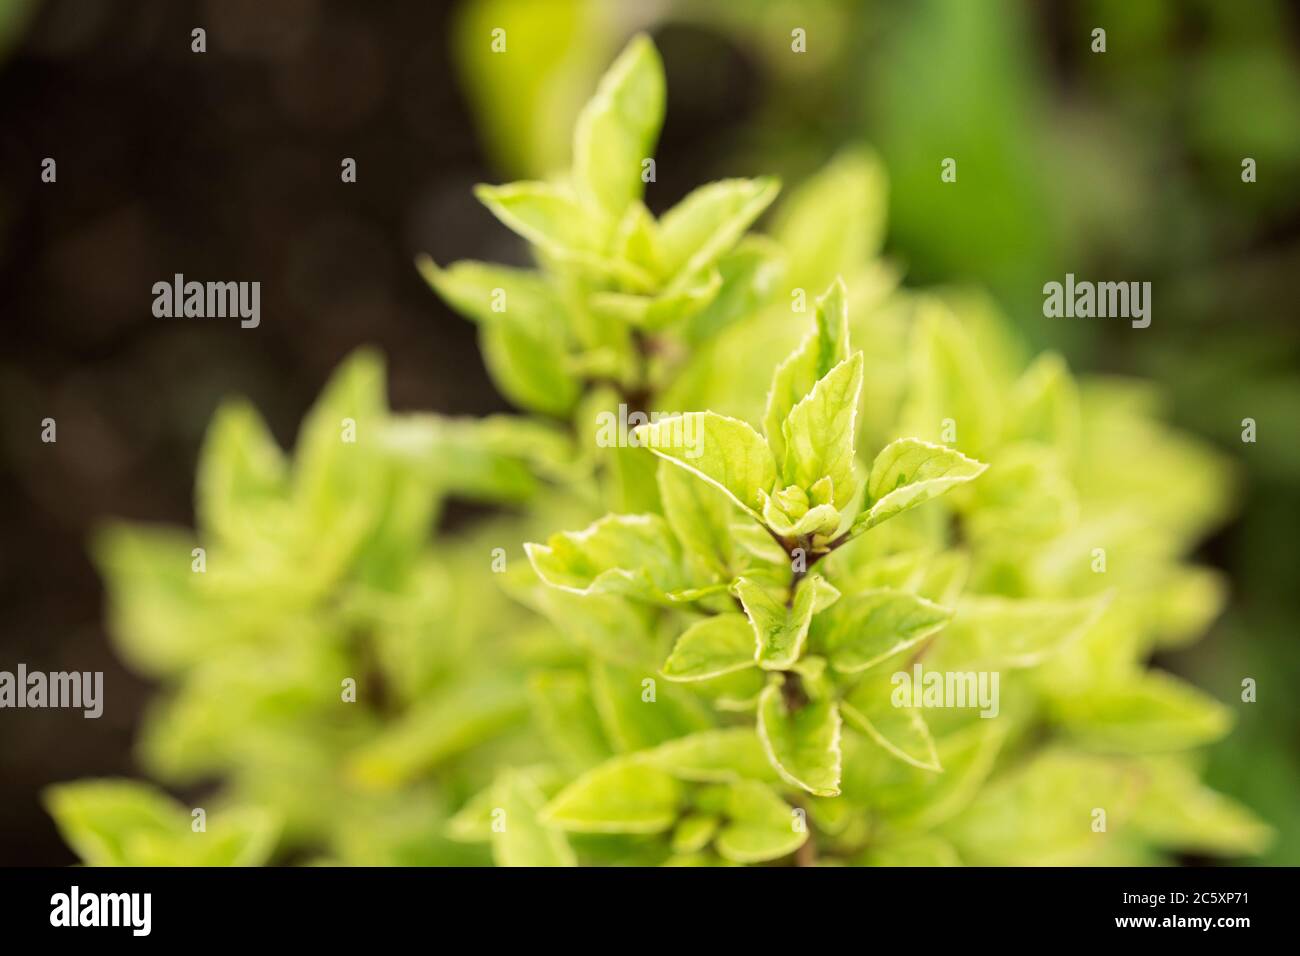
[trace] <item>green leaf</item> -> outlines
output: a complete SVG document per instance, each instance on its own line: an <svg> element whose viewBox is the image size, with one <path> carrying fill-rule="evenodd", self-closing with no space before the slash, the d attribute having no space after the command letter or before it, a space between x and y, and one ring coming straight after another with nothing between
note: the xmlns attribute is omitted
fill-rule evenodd
<svg viewBox="0 0 1300 956"><path fill-rule="evenodd" d="M835 367L813 387L812 391L793 408L781 428L785 444L784 474L787 480L808 489L821 479L828 476L833 484L835 508L842 509L852 500L858 486L854 478L854 445L856 416L862 386L863 358L860 351Z"/></svg>
<svg viewBox="0 0 1300 956"><path fill-rule="evenodd" d="M659 231L666 275L674 278L667 286L667 291L673 291L713 265L739 241L749 227L774 199L780 188L779 181L771 176L751 180L741 179L722 180L698 188L662 216Z"/></svg>
<svg viewBox="0 0 1300 956"><path fill-rule="evenodd" d="M529 696L536 721L552 752L571 769L584 770L610 757L610 748L605 738L599 716L592 702L591 688L587 676L579 671L543 671L531 675L528 684Z"/></svg>
<svg viewBox="0 0 1300 956"><path fill-rule="evenodd" d="M593 294L592 305L601 313L647 332L657 332L686 321L711 304L722 285L722 275L715 269L711 269L663 294L655 296L608 292Z"/></svg>
<svg viewBox="0 0 1300 956"><path fill-rule="evenodd" d="M703 482L680 468L661 461L657 470L657 479L665 518L676 537L691 554L701 559L710 571L727 577L735 560L735 547L729 527L736 513L732 499L713 485Z"/></svg>
<svg viewBox="0 0 1300 956"><path fill-rule="evenodd" d="M841 713L849 724L864 732L889 753L899 759L920 769L938 772L942 770L934 740L920 709L912 706L895 706L892 696L893 685L892 676L885 668L865 676L841 702Z"/></svg>
<svg viewBox="0 0 1300 956"><path fill-rule="evenodd" d="M178 839L190 829L189 817L173 800L154 787L135 781L104 779L56 785L45 790L44 801L63 838L86 864L94 866L118 866L133 865L132 844L141 833L154 833Z"/></svg>
<svg viewBox="0 0 1300 956"><path fill-rule="evenodd" d="M521 408L563 417L578 399L579 386L566 364L569 330L564 307L552 284L536 272L470 261L458 262L442 270L427 256L418 257L417 266L423 278L452 308L478 323L485 359L498 387Z"/></svg>
<svg viewBox="0 0 1300 956"><path fill-rule="evenodd" d="M495 783L475 794L448 820L445 829L448 838L458 842L471 843L489 843L492 839L493 812L498 805Z"/></svg>
<svg viewBox="0 0 1300 956"><path fill-rule="evenodd" d="M502 773L493 788L494 797L500 810L504 811L500 827L492 831L493 861L499 866L524 867L577 866L577 860L563 832L540 822L537 816L546 804L545 797L534 781L524 772L509 770Z"/></svg>
<svg viewBox="0 0 1300 956"><path fill-rule="evenodd" d="M672 851L676 854L690 854L699 852L711 842L722 820L718 816L709 814L690 814L682 818L673 832L670 843Z"/></svg>
<svg viewBox="0 0 1300 956"><path fill-rule="evenodd" d="M46 790L43 798L63 837L88 866L256 866L264 864L275 849L279 828L271 813L252 807L237 807L216 812L207 819L205 831L194 832L190 812L151 785L125 780L103 779L56 785Z"/></svg>
<svg viewBox="0 0 1300 956"><path fill-rule="evenodd" d="M760 492L770 491L776 480L776 469L771 453L765 441L748 423L709 412L694 412L638 426L633 432L640 445L727 493L735 502L757 518L762 505Z"/></svg>
<svg viewBox="0 0 1300 956"><path fill-rule="evenodd" d="M841 673L856 673L867 669L917 644L943 628L953 615L952 611L916 595L905 592L882 588L842 597L837 603L815 619L812 628L812 644L819 652L828 656L833 667Z"/></svg>
<svg viewBox="0 0 1300 956"><path fill-rule="evenodd" d="M573 443L557 428L543 422L515 416L493 416L481 419L446 419L434 414L397 415L383 425L378 443L396 459L410 464L433 484L459 496L475 500L517 502L531 498L539 490L538 475L572 478Z"/></svg>
<svg viewBox="0 0 1300 956"><path fill-rule="evenodd" d="M869 150L851 147L838 153L829 164L800 185L776 210L772 234L790 254L789 285L811 289L823 288L838 274L851 274L861 269L879 250L883 239L888 200L886 174L879 158Z"/></svg>
<svg viewBox="0 0 1300 956"><path fill-rule="evenodd" d="M754 666L756 649L754 630L743 614L729 613L708 617L693 624L678 638L671 654L663 666L662 673L667 680L681 682L703 680Z"/></svg>
<svg viewBox="0 0 1300 956"><path fill-rule="evenodd" d="M642 160L652 157L664 116L665 88L663 64L653 43L646 35L638 35L631 41L602 78L595 95L579 115L574 136L574 177L579 193L586 202L616 219L643 191Z"/></svg>
<svg viewBox="0 0 1300 956"><path fill-rule="evenodd" d="M1075 600L1020 600L989 596L964 598L956 610L936 656L944 663L962 669L975 665L988 669L1036 666L1080 638L1093 626L1107 606L1109 597Z"/></svg>
<svg viewBox="0 0 1300 956"><path fill-rule="evenodd" d="M961 323L948 305L938 300L924 298L918 301L907 362L908 388L902 415L902 433L933 441L945 434L945 421L956 429L954 447L976 458L991 454L1000 436L1002 403L993 376L984 364L989 351Z"/></svg>
<svg viewBox="0 0 1300 956"><path fill-rule="evenodd" d="M479 185L474 190L476 196L503 224L548 254L562 260L570 260L594 257L593 235L585 209L572 192L561 186L539 182L518 182L499 186Z"/></svg>
<svg viewBox="0 0 1300 956"><path fill-rule="evenodd" d="M1106 685L1088 688L1086 692L1064 698L1057 702L1058 717L1069 735L1091 750L1124 753L1157 753L1191 748L1213 742L1226 734L1232 725L1231 713L1220 703L1186 682L1157 671L1141 673L1118 686Z"/></svg>
<svg viewBox="0 0 1300 956"><path fill-rule="evenodd" d="M784 250L765 237L751 233L740 241L735 248L718 260L717 267L722 283L715 297L705 308L691 317L680 331L688 342L698 345L713 340L727 327L754 314L771 299L785 270Z"/></svg>
<svg viewBox="0 0 1300 956"><path fill-rule="evenodd" d="M904 438L892 442L880 452L873 463L867 485L868 506L854 523L853 533L867 530L896 515L946 492L953 487L978 477L988 467L946 446L936 445L913 438Z"/></svg>
<svg viewBox="0 0 1300 956"><path fill-rule="evenodd" d="M373 351L359 350L338 367L304 420L298 434L293 471L293 491L295 503L311 528L333 530L364 517L375 507L373 500L376 496L366 480L374 474L367 452L388 414L383 360ZM355 424L355 442L343 441L345 419Z"/></svg>
<svg viewBox="0 0 1300 956"><path fill-rule="evenodd" d="M413 780L450 757L463 752L502 732L525 714L526 702L522 689L510 682L490 679L461 683L455 690L422 702L391 723L349 758L346 769L350 778L363 786L378 790L392 788Z"/></svg>
<svg viewBox="0 0 1300 956"><path fill-rule="evenodd" d="M543 822L568 831L590 833L658 833L673 827L681 800L681 785L669 774L635 758L621 757L612 759L587 772L568 785L547 804L540 817Z"/></svg>
<svg viewBox="0 0 1300 956"><path fill-rule="evenodd" d="M814 386L834 368L849 357L849 333L846 290L842 279L837 277L826 293L817 300L813 328L794 352L779 365L774 373L763 420L764 430L776 461L785 461L785 442L783 426L792 409L807 396Z"/></svg>
<svg viewBox="0 0 1300 956"><path fill-rule="evenodd" d="M512 316L510 320L492 323L481 328L480 346L493 381L511 402L523 409L562 418L567 415L580 395L581 389L577 379L566 372L564 354L559 340L540 333Z"/></svg>
<svg viewBox="0 0 1300 956"><path fill-rule="evenodd" d="M427 254L416 258L417 269L421 276L448 306L475 323L486 325L503 320L503 316L518 312L535 317L540 324L555 329L564 329L564 324L561 301L550 281L540 272L469 260L455 262L442 269Z"/></svg>
<svg viewBox="0 0 1300 956"><path fill-rule="evenodd" d="M779 780L753 727L748 726L719 730L704 731L669 741L639 755L648 762L682 780L705 783L721 783L747 779L775 782Z"/></svg>
<svg viewBox="0 0 1300 956"><path fill-rule="evenodd" d="M989 784L962 813L945 825L942 834L952 840L963 860L973 865L993 866L1082 865L1096 858L1109 840L1115 839L1140 796L1140 776L1133 766L1122 761L1048 748ZM1106 810L1106 831L1094 831L1095 809Z"/></svg>
<svg viewBox="0 0 1300 956"><path fill-rule="evenodd" d="M716 837L715 844L718 853L725 859L739 863L757 863L778 859L794 852L809 838L806 826L796 827L796 819L791 808L766 785L755 781L741 781L730 785L726 807L727 820Z"/></svg>
<svg viewBox="0 0 1300 956"><path fill-rule="evenodd" d="M765 670L787 670L801 655L808 633L818 590L815 577L805 577L798 585L792 606L788 607L772 596L770 592L748 579L742 578L736 582L735 591L741 602L752 626L751 647L756 647L754 659Z"/></svg>
<svg viewBox="0 0 1300 956"><path fill-rule="evenodd" d="M781 680L775 680L764 689L758 705L758 732L772 765L786 782L819 796L834 796L840 793L841 765L841 720L837 705L828 699L806 703L792 714L783 699Z"/></svg>
<svg viewBox="0 0 1300 956"><path fill-rule="evenodd" d="M265 519L265 508L286 499L288 488L288 466L284 455L255 408L245 401L225 403L216 413L209 427L199 458L196 482L196 517L205 536L235 545L257 536L257 525Z"/></svg>
<svg viewBox="0 0 1300 956"><path fill-rule="evenodd" d="M680 549L664 519L657 515L607 515L582 531L556 533L544 545L530 542L524 547L534 569L546 584L579 594L617 593L648 600L657 600L666 593L690 586L681 563Z"/></svg>
<svg viewBox="0 0 1300 956"><path fill-rule="evenodd" d="M682 736L708 728L712 723L706 706L696 698L671 684L654 686L654 695L649 694L647 682L654 682L653 672L602 661L592 661L590 671L592 698L608 739L616 750L623 752L639 751Z"/></svg>

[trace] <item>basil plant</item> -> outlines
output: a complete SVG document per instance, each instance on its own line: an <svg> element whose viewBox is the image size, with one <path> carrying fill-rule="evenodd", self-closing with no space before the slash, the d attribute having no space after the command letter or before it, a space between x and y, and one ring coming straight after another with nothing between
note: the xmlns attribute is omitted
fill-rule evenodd
<svg viewBox="0 0 1300 956"><path fill-rule="evenodd" d="M532 247L536 269L419 260L435 293L479 326L484 360L502 392L526 414L473 421L388 411L380 360L359 352L327 387L287 459L250 406L232 403L217 414L198 465L196 530L110 527L95 545L109 587L112 630L125 658L163 686L139 743L142 764L186 803L149 784L110 779L54 786L47 802L69 843L87 863L462 865L907 865L1160 864L1180 853L1242 858L1267 844L1269 828L1200 782L1197 749L1229 732L1230 708L1148 662L1155 652L1194 642L1222 608L1225 582L1184 557L1229 512L1229 468L1217 454L1161 423L1159 394L1142 382L1074 378L1059 355L1028 355L990 302L970 290L908 290L880 252L888 182L874 154L849 148L775 207L776 179L730 179L703 185L656 218L643 201L667 97L655 46L638 36L613 64L576 123L571 170L554 180L478 188L483 204ZM468 533L435 532L443 502L460 495L500 506Z"/></svg>

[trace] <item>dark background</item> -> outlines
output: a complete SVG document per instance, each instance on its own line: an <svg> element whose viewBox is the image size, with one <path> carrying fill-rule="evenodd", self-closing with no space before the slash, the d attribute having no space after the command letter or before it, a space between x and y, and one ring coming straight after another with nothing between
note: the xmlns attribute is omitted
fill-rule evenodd
<svg viewBox="0 0 1300 956"><path fill-rule="evenodd" d="M0 865L73 863L37 798L48 782L138 771L130 757L135 723L152 690L118 663L102 627L102 588L85 552L90 532L108 517L191 524L194 460L208 419L222 398L239 392L254 401L285 446L331 369L356 346L372 342L387 355L393 407L471 415L506 408L483 371L472 326L447 311L414 272L414 254L519 262L521 246L472 199L471 185L543 172L486 147L453 55L455 4L409 0L0 0L0 669L103 670L107 708L96 722L64 710L0 711ZM821 58L777 58L754 37L766 24L786 38L791 7L771 0L596 0L610 56L634 26L651 28L666 62L671 100L649 203L658 212L704 179L776 171L794 183L852 139L877 145L891 174L889 254L906 264L911 285L968 280L992 291L1029 340L1063 348L1077 369L1138 374L1164 385L1176 423L1219 445L1239 465L1239 514L1196 555L1232 578L1232 606L1203 643L1161 662L1227 700L1244 673L1261 676L1261 702L1210 756L1209 782L1243 800L1280 831L1270 862L1300 861L1300 716L1296 570L1300 563L1300 305L1300 14L1291 0L875 0L798 4ZM1132 336L1117 323L1043 324L1040 285L1067 272L1155 280L1161 303L1152 330ZM261 281L261 327L245 331L235 319L154 319L151 285L179 273L192 280ZM980 184L935 208L933 156L957 155ZM1248 414L1260 421L1259 445L1242 446L1239 421ZM1260 183L1242 188L1240 156L1259 158ZM1092 57L1088 31L1106 24L1111 50ZM340 182L342 158L357 159L358 183ZM44 157L58 160L57 184L39 181ZM57 419L58 443L39 441L43 418ZM193 27L207 28L207 53L190 52Z"/></svg>

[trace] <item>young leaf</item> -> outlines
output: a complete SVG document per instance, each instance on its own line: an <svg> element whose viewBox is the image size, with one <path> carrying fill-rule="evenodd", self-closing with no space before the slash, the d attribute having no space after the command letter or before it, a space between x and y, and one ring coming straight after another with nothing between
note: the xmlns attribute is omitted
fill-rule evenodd
<svg viewBox="0 0 1300 956"><path fill-rule="evenodd" d="M860 351L835 367L813 387L812 391L791 410L782 427L785 444L784 474L787 480L807 489L823 478L830 477L834 492L833 506L842 510L853 497L857 487L854 477L854 440L858 403L862 387L863 357Z"/></svg>
<svg viewBox="0 0 1300 956"><path fill-rule="evenodd" d="M577 121L574 139L574 179L582 200L616 219L628 205L643 193L642 162L653 155L664 115L665 85L662 61L652 41L646 35L637 35L627 46L602 79L593 98L584 108Z"/></svg>
<svg viewBox="0 0 1300 956"><path fill-rule="evenodd" d="M666 288L673 291L716 263L721 256L735 245L749 227L774 199L780 187L779 181L770 176L752 180L730 179L708 184L695 190L661 217L659 232L666 274L674 278Z"/></svg>
<svg viewBox="0 0 1300 956"><path fill-rule="evenodd" d="M634 432L640 446L699 477L725 492L738 504L757 518L762 505L760 493L771 489L776 479L775 465L766 442L748 423L709 412L697 412L669 418L637 427Z"/></svg>
<svg viewBox="0 0 1300 956"><path fill-rule="evenodd" d="M766 590L750 580L742 578L736 582L735 591L743 606L752 628L751 639L752 657L762 668L770 670L786 670L799 659L807 637L817 594L816 577L805 577L798 585L793 603L789 608L776 599Z"/></svg>
<svg viewBox="0 0 1300 956"><path fill-rule="evenodd" d="M867 530L896 515L944 493L956 485L977 478L988 467L952 449L911 438L895 440L879 453L873 463L867 485L869 507L854 521L854 534Z"/></svg>
<svg viewBox="0 0 1300 956"><path fill-rule="evenodd" d="M747 779L775 782L779 780L753 727L748 726L717 730L704 731L669 741L639 755L648 762L680 779L693 782L716 783Z"/></svg>
<svg viewBox="0 0 1300 956"><path fill-rule="evenodd" d="M757 863L778 859L794 852L810 837L806 828L796 828L792 809L766 785L755 781L741 781L730 785L726 807L727 820L716 837L715 845L719 854L729 861L740 863Z"/></svg>
<svg viewBox="0 0 1300 956"><path fill-rule="evenodd" d="M846 289L842 279L837 277L825 294L817 300L814 326L796 350L779 365L774 373L763 420L764 430L776 461L785 461L785 440L782 427L793 408L835 367L849 357L849 337Z"/></svg>
<svg viewBox="0 0 1300 956"><path fill-rule="evenodd" d="M288 489L288 467L284 455L255 409L245 402L231 402L219 408L209 428L200 454L196 482L196 515L204 534L233 544L247 540L258 522L264 519L264 506L284 500Z"/></svg>
<svg viewBox="0 0 1300 956"><path fill-rule="evenodd" d="M892 697L893 681L887 669L882 668L865 676L840 704L845 721L865 733L890 754L919 769L938 772L942 770L933 737L919 708L911 706L895 706Z"/></svg>
<svg viewBox="0 0 1300 956"><path fill-rule="evenodd" d="M549 802L540 814L541 821L568 831L591 833L655 833L669 829L675 821L681 798L681 785L669 774L637 759L622 757L612 759L583 774L566 787Z"/></svg>
<svg viewBox="0 0 1300 956"><path fill-rule="evenodd" d="M478 185L474 194L502 223L534 245L560 260L572 260L594 255L594 245L588 218L583 207L572 193L563 187L541 182L518 182L500 186Z"/></svg>
<svg viewBox="0 0 1300 956"><path fill-rule="evenodd" d="M556 533L544 545L530 542L525 545L527 555L538 575L549 585L579 594L617 593L655 601L666 593L690 586L681 563L680 550L664 519L656 515L607 515L582 531Z"/></svg>
<svg viewBox="0 0 1300 956"><path fill-rule="evenodd" d="M492 830L493 861L499 866L539 867L576 866L577 860L563 831L540 823L537 816L546 803L545 796L529 776L521 771L505 770L492 788L498 809L504 811L503 826Z"/></svg>
<svg viewBox="0 0 1300 956"><path fill-rule="evenodd" d="M701 559L712 572L725 576L729 574L735 559L735 545L729 528L736 513L733 502L724 492L677 467L661 461L657 470L657 479L665 518L676 537L689 552Z"/></svg>
<svg viewBox="0 0 1300 956"><path fill-rule="evenodd" d="M708 617L690 626L678 639L671 654L662 667L662 675L670 681L695 681L714 677L754 666L756 647L754 630L744 615L735 612Z"/></svg>
<svg viewBox="0 0 1300 956"><path fill-rule="evenodd" d="M835 605L815 618L812 629L812 644L819 652L828 656L833 667L841 673L856 673L867 669L915 645L944 627L952 616L952 611L916 595L905 592L882 588L842 597Z"/></svg>
<svg viewBox="0 0 1300 956"><path fill-rule="evenodd" d="M830 699L807 702L792 714L783 699L781 681L773 681L763 691L758 704L758 733L772 765L786 782L819 796L834 796L840 793L841 763L840 737L842 724L837 705Z"/></svg>

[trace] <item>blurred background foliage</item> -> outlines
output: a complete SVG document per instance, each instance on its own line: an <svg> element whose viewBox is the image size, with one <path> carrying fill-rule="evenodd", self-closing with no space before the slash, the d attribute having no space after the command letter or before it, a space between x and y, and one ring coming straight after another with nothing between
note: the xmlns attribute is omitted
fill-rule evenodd
<svg viewBox="0 0 1300 956"><path fill-rule="evenodd" d="M102 632L99 584L84 555L88 533L108 516L190 523L192 472L206 423L221 397L242 391L261 409L282 445L339 359L363 340L389 354L393 406L463 414L503 409L482 371L472 328L434 301L409 265L414 253L518 261L523 251L472 200L470 184L544 175L566 164L571 122L602 68L634 30L650 30L665 57L670 101L650 204L657 214L705 179L773 172L796 184L850 143L878 149L891 180L885 253L913 285L966 284L990 291L1030 345L1059 347L1077 370L1141 375L1160 384L1173 421L1216 442L1236 464L1235 517L1195 558L1226 570L1233 584L1229 607L1206 641L1158 660L1226 701L1237 698L1242 674L1259 681L1259 703L1238 709L1239 728L1212 752L1207 782L1247 803L1279 830L1265 863L1300 861L1300 651L1296 646L1300 460L1300 319L1293 283L1300 272L1300 15L1284 0L789 2L785 0L473 0L461 3L218 0L0 3L0 300L10 321L0 371L4 549L0 567L1 663L105 669L116 707L92 731L62 714L0 724L5 796L0 802L0 856L8 863L70 860L34 797L46 782L94 773L132 773L131 737L149 686L112 659ZM148 285L173 271L263 279L266 321L256 341L213 325L161 328L148 314ZM1064 276L1153 282L1153 325L1139 332L1118 321L1044 319L1041 287ZM55 457L31 454L32 422L56 413L62 438ZM42 192L36 172L43 155L60 156L60 186ZM357 187L338 190L337 156L359 157ZM209 28L209 59L188 54L189 29ZM505 27L513 55L493 60L486 36ZM958 159L958 182L936 189L942 158ZM1242 418L1258 421L1258 443L1240 442ZM1241 183L1242 158L1257 160L1258 182ZM1090 52L1093 28L1107 30L1107 53ZM477 514L458 505L444 519L462 526ZM793 28L806 30L807 53L791 54Z"/></svg>

